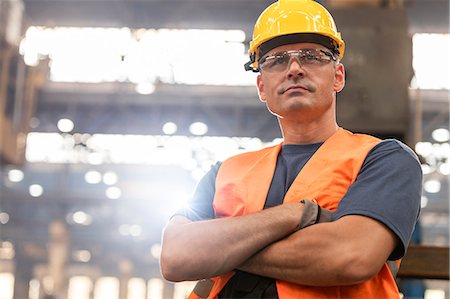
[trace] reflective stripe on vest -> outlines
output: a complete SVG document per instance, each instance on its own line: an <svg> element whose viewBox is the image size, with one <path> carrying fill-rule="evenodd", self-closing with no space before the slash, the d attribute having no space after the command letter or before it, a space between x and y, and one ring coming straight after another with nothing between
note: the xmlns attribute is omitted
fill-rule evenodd
<svg viewBox="0 0 450 299"><path fill-rule="evenodd" d="M315 199L320 206L333 211L337 209L338 204L356 178L368 153L380 140L371 136L359 134L354 134L339 127L336 133L326 140L306 164L295 179L284 198L285 203L298 201L303 198ZM216 218L237 216L262 211L270 186L281 144L258 151L241 154L230 158L223 162L216 177L216 190L213 204ZM386 263L380 271L377 276L363 283L350 286L316 287L300 285L283 281L276 281L278 295L280 299L295 298L400 298L395 281L388 268ZM196 295L193 291L189 298L216 298L220 292L233 275L233 272L210 279L214 282L207 292Z"/></svg>

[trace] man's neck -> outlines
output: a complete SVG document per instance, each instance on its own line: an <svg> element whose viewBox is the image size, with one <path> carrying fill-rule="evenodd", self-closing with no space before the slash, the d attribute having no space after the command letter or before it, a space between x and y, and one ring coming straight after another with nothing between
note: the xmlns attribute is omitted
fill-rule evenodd
<svg viewBox="0 0 450 299"><path fill-rule="evenodd" d="M284 139L284 144L310 144L323 142L334 134L339 128L335 120L325 123L305 123L297 122L293 123L280 119L280 125L283 133Z"/></svg>

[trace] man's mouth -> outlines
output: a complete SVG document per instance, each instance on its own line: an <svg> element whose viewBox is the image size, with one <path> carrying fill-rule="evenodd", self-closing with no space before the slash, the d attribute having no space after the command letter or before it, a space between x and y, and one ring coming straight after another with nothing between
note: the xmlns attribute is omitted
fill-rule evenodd
<svg viewBox="0 0 450 299"><path fill-rule="evenodd" d="M293 85L291 86L290 86L283 91L283 93L285 93L289 91L294 91L301 92L310 91L310 88L306 87L308 86L300 85Z"/></svg>

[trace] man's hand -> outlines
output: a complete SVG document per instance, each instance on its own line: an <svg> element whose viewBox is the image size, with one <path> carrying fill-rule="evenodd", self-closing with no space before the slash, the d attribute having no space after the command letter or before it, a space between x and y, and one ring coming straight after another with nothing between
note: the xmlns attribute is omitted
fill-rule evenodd
<svg viewBox="0 0 450 299"><path fill-rule="evenodd" d="M298 229L302 229L309 226L317 223L326 222L330 222L331 220L332 211L325 209L320 207L315 200L312 201L303 199L299 202L304 204L305 206Z"/></svg>

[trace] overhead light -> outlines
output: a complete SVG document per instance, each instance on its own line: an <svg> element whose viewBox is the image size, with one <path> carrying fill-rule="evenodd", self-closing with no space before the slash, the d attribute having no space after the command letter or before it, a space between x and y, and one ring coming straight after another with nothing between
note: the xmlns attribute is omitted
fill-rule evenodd
<svg viewBox="0 0 450 299"><path fill-rule="evenodd" d="M415 146L415 152L419 155L426 157L432 153L433 151L433 145L429 142L417 142Z"/></svg>
<svg viewBox="0 0 450 299"><path fill-rule="evenodd" d="M136 92L140 93L138 94L147 95L152 94L155 90L155 85L149 82L141 82L143 83L138 83L135 88L136 88Z"/></svg>
<svg viewBox="0 0 450 299"><path fill-rule="evenodd" d="M131 299L132 298L138 299L139 298L145 299L146 298L150 299L151 298L156 298L154 297L146 297L146 283L144 279L143 278L133 277L128 280L127 289L128 291L127 298Z"/></svg>
<svg viewBox="0 0 450 299"><path fill-rule="evenodd" d="M8 179L12 182L19 182L23 180L24 176L24 175L23 171L16 169L11 169L8 173Z"/></svg>
<svg viewBox="0 0 450 299"><path fill-rule="evenodd" d="M92 217L88 214L82 211L78 211L74 213L73 212L72 218L73 222L77 224L84 225L90 225L92 222Z"/></svg>
<svg viewBox="0 0 450 299"><path fill-rule="evenodd" d="M113 185L117 183L118 182L118 178L117 174L111 171L107 172L103 175L103 182L107 185Z"/></svg>
<svg viewBox="0 0 450 299"><path fill-rule="evenodd" d="M421 199L421 208L425 208L428 204L428 198L426 196L422 196Z"/></svg>
<svg viewBox="0 0 450 299"><path fill-rule="evenodd" d="M195 122L190 125L189 129L192 134L195 135L199 136L204 135L208 132L208 127L205 123L201 122Z"/></svg>
<svg viewBox="0 0 450 299"><path fill-rule="evenodd" d="M9 214L5 212L1 212L0 215L0 224L6 224L8 223L10 218Z"/></svg>
<svg viewBox="0 0 450 299"><path fill-rule="evenodd" d="M129 231L131 236L136 237L140 236L142 233L142 227L139 225L138 225L135 224L130 226L130 230Z"/></svg>
<svg viewBox="0 0 450 299"><path fill-rule="evenodd" d="M97 152L92 152L94 153L90 153L87 158L89 164L94 165L99 165L103 163L103 158L102 154Z"/></svg>
<svg viewBox="0 0 450 299"><path fill-rule="evenodd" d="M58 121L57 126L60 131L64 133L68 133L72 131L74 127L74 124L72 120L65 118L63 118Z"/></svg>
<svg viewBox="0 0 450 299"><path fill-rule="evenodd" d="M163 280L160 278L152 278L148 281L147 288L147 298L163 298L163 293L165 288L165 284Z"/></svg>
<svg viewBox="0 0 450 299"><path fill-rule="evenodd" d="M96 280L95 285L93 297L93 299L115 298L113 299L119 298L119 294L120 283L118 278L114 277L101 277Z"/></svg>
<svg viewBox="0 0 450 299"><path fill-rule="evenodd" d="M191 172L191 176L197 181L200 181L203 177L205 175L205 171L201 168L197 168L195 169Z"/></svg>
<svg viewBox="0 0 450 299"><path fill-rule="evenodd" d="M73 252L72 256L75 261L84 262L89 262L91 259L91 253L87 250L77 250Z"/></svg>
<svg viewBox="0 0 450 299"><path fill-rule="evenodd" d="M198 164L197 160L193 158L190 158L183 161L181 167L186 170L191 171L192 171L197 168Z"/></svg>
<svg viewBox="0 0 450 299"><path fill-rule="evenodd" d="M176 133L177 131L177 125L175 123L171 122L168 122L164 124L162 128L163 132L167 135L172 135Z"/></svg>
<svg viewBox="0 0 450 299"><path fill-rule="evenodd" d="M6 259L11 260L14 258L15 254L14 246L11 242L7 241L0 241L0 259Z"/></svg>
<svg viewBox="0 0 450 299"><path fill-rule="evenodd" d="M90 277L89 276L75 275L76 276L71 276L69 280L68 281L67 294L66 298L69 299L92 298L92 293L94 285ZM33 299L37 299L41 297L38 296Z"/></svg>
<svg viewBox="0 0 450 299"><path fill-rule="evenodd" d="M40 124L40 122L39 118L33 117L30 120L30 126L32 129L36 129Z"/></svg>
<svg viewBox="0 0 450 299"><path fill-rule="evenodd" d="M450 137L450 133L448 129L444 128L439 128L432 131L432 138L438 142L444 142L449 141Z"/></svg>
<svg viewBox="0 0 450 299"><path fill-rule="evenodd" d="M127 224L123 224L119 226L119 233L124 236L130 235L129 234L129 229L130 225Z"/></svg>
<svg viewBox="0 0 450 299"><path fill-rule="evenodd" d="M32 184L34 185L29 186L29 192L32 197L40 197L43 193L43 187L41 185L37 184Z"/></svg>
<svg viewBox="0 0 450 299"><path fill-rule="evenodd" d="M421 164L422 173L425 174L429 174L433 172L433 170L430 165L426 164Z"/></svg>
<svg viewBox="0 0 450 299"><path fill-rule="evenodd" d="M133 225L127 224L121 224L119 228L119 233L124 236L128 236L139 237L142 233L142 228L140 225L134 224Z"/></svg>
<svg viewBox="0 0 450 299"><path fill-rule="evenodd" d="M154 244L153 246L152 244L151 250L151 254L155 259L159 259L161 252L161 245L159 244Z"/></svg>
<svg viewBox="0 0 450 299"><path fill-rule="evenodd" d="M424 299L445 299L446 297L446 293L444 290L440 289L426 289L424 295Z"/></svg>
<svg viewBox="0 0 450 299"><path fill-rule="evenodd" d="M429 193L437 193L439 192L441 188L441 184L440 181L433 179L426 181L423 186L425 191Z"/></svg>
<svg viewBox="0 0 450 299"><path fill-rule="evenodd" d="M445 163L444 163L439 166L439 172L444 175L450 175L450 161Z"/></svg>
<svg viewBox="0 0 450 299"><path fill-rule="evenodd" d="M117 199L121 197L122 193L120 188L113 186L115 187L108 187L105 192L107 197L111 199Z"/></svg>
<svg viewBox="0 0 450 299"><path fill-rule="evenodd" d="M84 177L86 182L90 184L96 184L100 183L100 182L102 178L101 173L97 171L92 170L87 172L86 173Z"/></svg>

